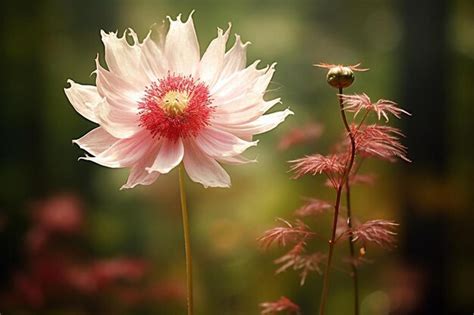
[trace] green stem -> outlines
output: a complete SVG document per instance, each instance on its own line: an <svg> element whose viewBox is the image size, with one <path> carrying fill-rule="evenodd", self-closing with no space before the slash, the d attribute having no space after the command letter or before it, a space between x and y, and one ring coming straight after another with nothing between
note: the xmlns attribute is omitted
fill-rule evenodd
<svg viewBox="0 0 474 315"><path fill-rule="evenodd" d="M192 261L191 246L190 233L188 212L186 199L185 184L185 171L182 162L179 167L179 179L180 195L182 214L183 229L184 235L185 247L186 263L187 285L187 315L193 315L193 290L192 267Z"/></svg>

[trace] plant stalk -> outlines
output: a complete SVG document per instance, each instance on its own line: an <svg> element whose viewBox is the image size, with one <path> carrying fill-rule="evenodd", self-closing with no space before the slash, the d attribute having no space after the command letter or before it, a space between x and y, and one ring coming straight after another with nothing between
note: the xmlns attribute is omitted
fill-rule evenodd
<svg viewBox="0 0 474 315"><path fill-rule="evenodd" d="M184 165L181 163L179 167L179 181L180 195L182 215L183 229L185 245L186 266L187 284L187 315L193 315L193 286L192 267L192 263L191 242L190 235L189 218L187 206L185 187L185 174Z"/></svg>
<svg viewBox="0 0 474 315"><path fill-rule="evenodd" d="M341 199L342 190L346 182L348 182L352 167L354 163L355 155L355 140L348 124L344 109L343 108L343 103L342 99L343 89L339 87L339 96L338 96L341 115L344 125L350 139L351 145L351 153L350 158L346 167L342 178L337 188L336 201L335 205L335 209L332 228L332 233L331 238L329 242L329 249L327 263L323 278L323 287L322 291L320 307L319 311L319 315L324 315L326 307L327 302L327 298L329 287L329 277L334 249L336 238L336 231L339 212Z"/></svg>
<svg viewBox="0 0 474 315"><path fill-rule="evenodd" d="M354 315L359 315L359 295L358 276L358 272L356 263L355 258L355 253L353 236L350 232L348 240L350 254L351 264L351 276L353 280L354 300ZM349 178L347 178L345 183L346 195L347 219L347 223L349 230L353 229L352 228L351 203Z"/></svg>

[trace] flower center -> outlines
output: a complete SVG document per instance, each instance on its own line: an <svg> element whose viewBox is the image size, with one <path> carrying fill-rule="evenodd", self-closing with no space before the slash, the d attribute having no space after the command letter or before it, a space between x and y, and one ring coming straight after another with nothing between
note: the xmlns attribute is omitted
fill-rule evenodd
<svg viewBox="0 0 474 315"><path fill-rule="evenodd" d="M145 89L145 95L139 103L140 126L144 127L151 133L153 137L163 137L173 141L183 138L196 136L203 128L209 124L210 116L213 110L209 93L208 87L203 83L193 79L189 76L169 75L155 82Z"/></svg>
<svg viewBox="0 0 474 315"><path fill-rule="evenodd" d="M172 115L177 115L182 114L188 105L189 97L188 93L184 91L171 91L165 94L165 95L159 104L167 114Z"/></svg>

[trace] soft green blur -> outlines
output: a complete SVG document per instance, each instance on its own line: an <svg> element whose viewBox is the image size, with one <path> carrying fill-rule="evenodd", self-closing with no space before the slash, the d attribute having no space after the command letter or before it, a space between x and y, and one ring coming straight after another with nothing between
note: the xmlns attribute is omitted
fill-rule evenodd
<svg viewBox="0 0 474 315"><path fill-rule="evenodd" d="M314 152L327 152L342 132L335 90L326 84L325 71L311 66L319 62L354 64L360 62L371 70L365 73L356 73L356 81L346 92L364 92L375 98L399 100L399 59L402 28L396 1L255 1L251 0L225 1L118 0L88 1L44 1L29 7L12 9L5 22L4 45L12 79L5 81L6 97L2 103L7 145L0 170L2 177L2 212L15 229L14 244L21 246L28 220L27 207L31 202L64 192L71 192L84 200L86 211L85 237L89 255L96 257L139 257L150 261L153 268L149 275L154 282L171 281L183 287L185 283L184 249L179 203L177 169L159 178L155 184L119 192L128 171L109 169L76 159L85 153L70 143L93 127L70 106L63 92L68 78L80 83L94 84L94 59L98 53L103 61L103 50L99 30L124 32L130 26L143 38L154 25L158 28L167 16L187 15L192 11L202 53L220 28L232 23L232 31L251 43L248 50L248 63L261 58L261 66L277 62L277 70L268 91L268 98L282 97L283 105L276 105L280 110L288 107L296 113L274 131L258 136L259 146L246 152L248 157L257 157L259 163L241 166L225 166L232 178L231 189L206 189L190 180L186 182L191 221L192 247L195 272L196 314L241 315L259 313L258 304L285 295L302 306L304 314L316 314L322 281L319 275L310 275L305 286L300 287L298 275L292 271L276 276L273 260L284 252L280 249L260 250L255 239L274 224L277 217L291 218L293 210L302 204L302 197L334 198L334 193L323 185L323 178L306 177L299 180L292 180L287 161ZM455 58L449 96L450 171L446 176L456 192L453 203L458 212L448 215L455 224L468 216L466 210L471 197L466 185L472 159L472 141L470 128L472 116L472 79L474 59L472 3L460 0L452 3L449 25L449 51ZM376 161L364 165L365 173L377 172L378 180L375 186L353 188L353 210L362 221L373 218L394 219L404 224L400 214L400 165ZM362 314L375 315L389 314L387 274L397 268L398 250L387 253L369 247L368 256L375 262L363 267L361 273L361 292ZM317 142L282 152L277 150L278 140L290 129L312 121L324 124L324 134ZM331 314L350 314L352 299L350 276L334 270L328 306ZM101 309L102 314L184 314L184 299L181 303L162 301L129 310ZM461 280L473 271L468 262L460 260L454 254L452 264L463 266L451 281L457 291L455 300L466 301L470 289ZM87 314L58 305L39 311L22 311L17 314ZM322 233L329 233L330 215L311 223ZM341 258L347 253L346 243L335 252ZM31 67L13 69L14 64L32 63ZM18 258L9 256L9 264L16 265ZM415 108L407 108L415 115L424 115ZM465 77L470 83L458 82L457 76ZM31 90L24 86L36 83ZM435 198L429 191L428 198Z"/></svg>

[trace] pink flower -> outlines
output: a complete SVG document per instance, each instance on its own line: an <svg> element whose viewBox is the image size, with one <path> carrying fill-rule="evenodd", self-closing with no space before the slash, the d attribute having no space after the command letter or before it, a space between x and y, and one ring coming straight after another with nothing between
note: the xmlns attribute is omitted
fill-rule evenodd
<svg viewBox="0 0 474 315"><path fill-rule="evenodd" d="M249 43L242 43L238 34L232 48L226 52L226 44L230 31L218 29L218 33L201 58L191 13L186 22L181 22L181 14L175 20L169 19L170 25L168 33L159 42L151 39L151 31L141 43L131 28L127 33L133 40L133 45L128 44L125 35L119 38L116 33L102 33L108 70L104 69L96 58L96 86L81 85L69 80L71 86L64 90L73 107L83 116L100 126L74 142L91 155L83 158L104 166L114 168L131 168L127 183L121 188L130 188L153 183L159 175L167 173L182 162L190 178L206 187L230 187L230 177L219 163L241 164L253 162L240 155L248 148L257 144L253 136L273 129L292 113L289 109L264 115L267 111L280 102L280 98L266 101L263 97L274 72L274 64L257 70L258 61L246 68L246 48Z"/></svg>

